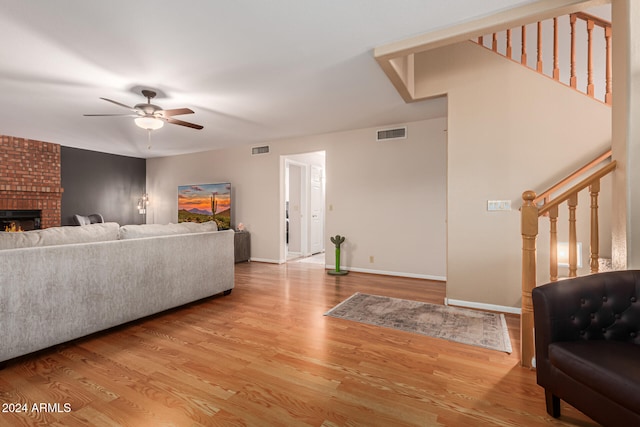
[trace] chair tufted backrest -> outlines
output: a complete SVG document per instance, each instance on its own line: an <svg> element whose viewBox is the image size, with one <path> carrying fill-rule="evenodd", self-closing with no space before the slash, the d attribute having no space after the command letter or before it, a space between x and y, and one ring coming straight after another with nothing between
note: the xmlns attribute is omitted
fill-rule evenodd
<svg viewBox="0 0 640 427"><path fill-rule="evenodd" d="M105 222L103 217L102 215L98 213L94 213L94 214L87 215L89 219L91 224L99 223L103 223Z"/></svg>
<svg viewBox="0 0 640 427"><path fill-rule="evenodd" d="M73 216L74 224L79 226L92 224L91 223L90 217L76 214L74 215Z"/></svg>
<svg viewBox="0 0 640 427"><path fill-rule="evenodd" d="M84 225L88 225L98 223L105 223L104 219L102 215L98 213L94 214L91 214L87 216L79 215L73 215L74 224L80 226Z"/></svg>
<svg viewBox="0 0 640 427"><path fill-rule="evenodd" d="M536 329L540 328L549 330L549 342L583 340L613 340L631 342L640 345L640 300L640 270L628 270L595 274L552 283L535 288L532 293Z"/></svg>

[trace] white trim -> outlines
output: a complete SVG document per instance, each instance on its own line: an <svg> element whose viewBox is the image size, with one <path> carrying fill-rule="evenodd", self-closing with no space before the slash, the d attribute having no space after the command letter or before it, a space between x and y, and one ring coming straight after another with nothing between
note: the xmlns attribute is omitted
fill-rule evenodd
<svg viewBox="0 0 640 427"><path fill-rule="evenodd" d="M285 260L276 260L272 259L258 258L253 257L249 260L251 261L267 263L278 264L283 264L287 261Z"/></svg>
<svg viewBox="0 0 640 427"><path fill-rule="evenodd" d="M463 307L479 309L498 312L514 314L521 314L521 308L506 306L467 301L445 298L444 303L446 305L458 306Z"/></svg>
<svg viewBox="0 0 640 427"><path fill-rule="evenodd" d="M429 280L440 281L446 282L446 277L442 276L426 275L422 274L401 272L389 271L376 270L359 268L351 267L347 268L341 267L341 270L344 270L374 274L403 277L423 279ZM335 269L335 265L327 264L325 266L326 269Z"/></svg>
<svg viewBox="0 0 640 427"><path fill-rule="evenodd" d="M480 309L490 311L521 315L521 309L516 307L505 306L468 301L445 298L443 303L446 305L458 306L462 307ZM422 274L376 270L348 267L350 268L341 268L341 270L383 275L423 279L446 282L446 277L442 276L426 275ZM278 264L282 264L286 262L285 260L277 260L251 257L251 261ZM335 269L335 265L326 264L324 269Z"/></svg>

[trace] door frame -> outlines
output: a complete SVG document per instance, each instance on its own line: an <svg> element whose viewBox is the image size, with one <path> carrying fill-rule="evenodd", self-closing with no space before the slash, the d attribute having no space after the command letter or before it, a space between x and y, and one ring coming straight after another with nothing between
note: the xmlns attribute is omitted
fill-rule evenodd
<svg viewBox="0 0 640 427"><path fill-rule="evenodd" d="M303 225L302 236L303 240L302 251L302 256L306 256L310 255L309 233L310 185L310 168L312 163L296 160L297 157L301 156L310 155L314 153L322 153L324 158L323 165L323 186L326 175L326 150L321 149L302 153L280 155L280 212L279 219L280 229L279 262L283 263L287 262L286 225L286 211L288 168L289 163L305 167L305 171L303 174L304 203L300 206L304 210L305 220ZM326 212L326 191L323 191L323 212ZM323 233L326 233L326 215L323 215ZM326 249L323 241L323 250Z"/></svg>

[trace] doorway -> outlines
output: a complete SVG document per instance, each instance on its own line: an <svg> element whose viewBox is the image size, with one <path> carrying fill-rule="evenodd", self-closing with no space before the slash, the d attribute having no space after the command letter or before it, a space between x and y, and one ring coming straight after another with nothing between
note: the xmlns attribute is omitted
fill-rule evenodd
<svg viewBox="0 0 640 427"><path fill-rule="evenodd" d="M325 200L325 151L320 151L301 154L284 156L284 161L284 219L284 257L285 261L307 257L324 252Z"/></svg>

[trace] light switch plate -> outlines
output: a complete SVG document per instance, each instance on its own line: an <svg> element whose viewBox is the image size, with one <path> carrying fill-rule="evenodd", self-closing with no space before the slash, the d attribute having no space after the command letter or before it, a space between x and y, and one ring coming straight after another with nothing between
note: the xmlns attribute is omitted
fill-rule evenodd
<svg viewBox="0 0 640 427"><path fill-rule="evenodd" d="M487 211L511 211L511 201L509 200L488 200L487 203Z"/></svg>

